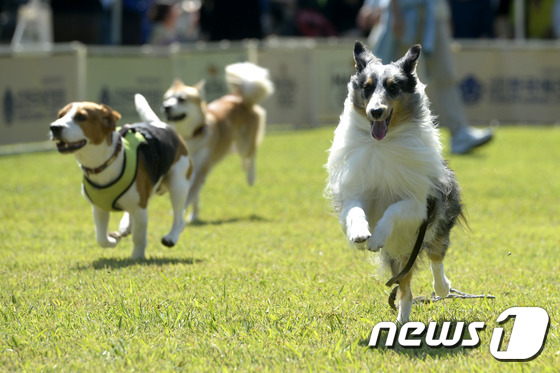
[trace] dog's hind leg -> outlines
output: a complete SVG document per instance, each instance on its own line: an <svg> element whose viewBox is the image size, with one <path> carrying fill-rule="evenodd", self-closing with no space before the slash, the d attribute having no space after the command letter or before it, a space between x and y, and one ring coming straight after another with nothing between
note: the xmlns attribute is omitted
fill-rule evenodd
<svg viewBox="0 0 560 373"><path fill-rule="evenodd" d="M133 259L145 259L145 250L147 243L147 230L148 220L147 209L143 208L138 208L135 210L130 212L133 221L132 234L133 246L134 244L133 251L131 257Z"/></svg>
<svg viewBox="0 0 560 373"><path fill-rule="evenodd" d="M399 281L399 307L397 319L396 321L402 325L409 321L413 302L413 298L410 285L411 280L413 271L412 270ZM394 272L395 275L397 273L401 270Z"/></svg>
<svg viewBox="0 0 560 373"><path fill-rule="evenodd" d="M241 140L236 142L236 147L238 152L241 159L241 166L243 170L246 174L247 181L250 186L253 186L256 178L256 170L255 163L257 147L253 138L252 142L248 141Z"/></svg>
<svg viewBox="0 0 560 373"><path fill-rule="evenodd" d="M254 185L256 177L256 160L257 150L261 139L259 139L259 131L257 128L257 131L253 136L249 144L249 148L243 160L244 164L244 169L246 173L247 177L247 181L250 186Z"/></svg>
<svg viewBox="0 0 560 373"><path fill-rule="evenodd" d="M433 285L435 293L440 297L444 298L448 296L451 286L450 281L446 277L444 273L443 259L441 255L430 253L428 255L431 261L431 268L433 276Z"/></svg>
<svg viewBox="0 0 560 373"><path fill-rule="evenodd" d="M133 222L128 212L124 212L123 216L120 221L119 226L119 233L121 237L125 237L131 233L132 227Z"/></svg>
<svg viewBox="0 0 560 373"><path fill-rule="evenodd" d="M252 157L242 159L242 163L244 171L246 172L247 180L248 184L253 187L256 177L255 156L250 156Z"/></svg>
<svg viewBox="0 0 560 373"><path fill-rule="evenodd" d="M256 169L255 165L257 150L263 138L265 129L265 122L266 114L263 109L259 107L255 107L253 112L250 117L243 132L237 134L234 140L236 149L240 156L242 168L246 174L247 181L250 186L254 185L256 178Z"/></svg>
<svg viewBox="0 0 560 373"><path fill-rule="evenodd" d="M199 217L199 196L203 185L207 176L208 172L208 168L201 168L197 170L196 169L192 177L192 181L187 197L185 205L185 210L192 204L192 210L189 214L187 221L190 223L198 221Z"/></svg>
<svg viewBox="0 0 560 373"><path fill-rule="evenodd" d="M186 177L187 171L190 166L189 158L183 156L172 168L169 172L168 177L166 181L169 192L173 213L173 222L172 227L168 234L162 238L162 244L168 247L174 246L177 242L181 233L185 227L186 224L183 217L186 202L189 189L189 182Z"/></svg>

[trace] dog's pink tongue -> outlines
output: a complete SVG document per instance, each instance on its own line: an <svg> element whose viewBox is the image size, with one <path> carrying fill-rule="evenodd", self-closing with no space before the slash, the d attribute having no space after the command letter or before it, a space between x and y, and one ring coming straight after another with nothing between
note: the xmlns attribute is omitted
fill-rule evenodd
<svg viewBox="0 0 560 373"><path fill-rule="evenodd" d="M385 138L388 129L386 121L374 121L372 125L371 132L372 135L375 139L379 141Z"/></svg>

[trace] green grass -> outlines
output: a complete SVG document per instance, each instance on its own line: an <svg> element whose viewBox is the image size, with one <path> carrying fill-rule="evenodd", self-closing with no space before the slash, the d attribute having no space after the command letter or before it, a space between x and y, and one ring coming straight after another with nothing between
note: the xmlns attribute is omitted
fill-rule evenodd
<svg viewBox="0 0 560 373"><path fill-rule="evenodd" d="M127 237L114 249L101 249L96 244L89 204L80 196L80 173L73 156L62 156L54 152L0 157L0 371L173 371L422 371L557 371L560 367L560 255L560 172L560 129L553 127L514 127L496 129L496 142L468 156L447 156L462 186L471 229L455 230L445 269L455 288L472 293L491 293L496 300L451 300L413 307L412 319L421 322L455 320L486 322L480 347L472 349L373 349L366 347L372 327L380 321L393 321L396 316L387 305L386 275L378 275L367 254L350 250L335 217L329 214L329 206L322 196L326 174L323 167L334 128L270 134L265 140L259 155L257 184L252 188L246 186L236 157L230 157L212 173L203 192L201 211L203 224L188 226L176 248L165 248L158 242L171 225L170 205L166 196L151 200L147 261L130 262L131 242ZM543 353L532 362L502 363L493 358L489 351L490 339L499 314L512 306L538 306L546 309L552 321ZM430 268L424 263L412 284L415 295L431 293ZM112 226L115 230L119 218L113 215Z"/></svg>

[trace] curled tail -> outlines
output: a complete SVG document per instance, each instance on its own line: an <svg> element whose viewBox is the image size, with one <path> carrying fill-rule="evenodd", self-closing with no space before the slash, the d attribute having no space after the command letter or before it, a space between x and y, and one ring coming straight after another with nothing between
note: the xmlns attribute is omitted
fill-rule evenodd
<svg viewBox="0 0 560 373"><path fill-rule="evenodd" d="M136 110L139 115L141 120L145 122L160 122L160 120L153 110L151 108L149 104L143 95L139 94L135 94L134 99Z"/></svg>
<svg viewBox="0 0 560 373"><path fill-rule="evenodd" d="M257 104L269 96L274 92L274 85L270 79L268 70L248 62L244 62L242 63L237 63L226 66L225 70L226 76L226 81L229 87L231 93L238 94L243 97L244 101L250 104Z"/></svg>

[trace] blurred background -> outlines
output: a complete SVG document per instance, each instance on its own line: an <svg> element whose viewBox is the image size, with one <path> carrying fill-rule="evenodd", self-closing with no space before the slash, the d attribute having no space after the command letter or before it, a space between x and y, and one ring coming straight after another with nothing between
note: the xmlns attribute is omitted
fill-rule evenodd
<svg viewBox="0 0 560 373"><path fill-rule="evenodd" d="M353 70L352 47L355 40L368 41L380 18L372 3L387 5L388 1L335 0L0 0L0 145L46 140L46 127L54 118L58 109L69 101L88 100L107 103L122 113L124 121L137 121L132 102L133 93L139 92L145 95L154 108L159 108L163 94L174 78L181 78L189 85L206 78L208 100L225 93L222 69L229 63L249 60L269 69L277 88L275 95L265 103L271 124L291 128L336 124L346 95L346 85ZM514 124L557 124L560 120L560 0L440 0L447 2L456 82L470 123L483 125ZM399 0L403 3L426 2L430 0Z"/></svg>
<svg viewBox="0 0 560 373"><path fill-rule="evenodd" d="M0 0L0 41L5 44L14 43L14 37L22 39L16 32L18 21L31 23L30 9L35 8L37 19L43 17L51 18L40 32L46 34L36 36L56 43L76 41L92 45L140 45L144 44L165 45L175 42L186 43L199 41L240 40L248 38L264 39L272 36L287 37L367 37L371 29L358 22L358 16L364 4L362 0L123 0ZM554 39L560 37L560 0L448 0L452 13L452 29L454 38L519 39ZM31 32L32 26L28 24L27 32Z"/></svg>

